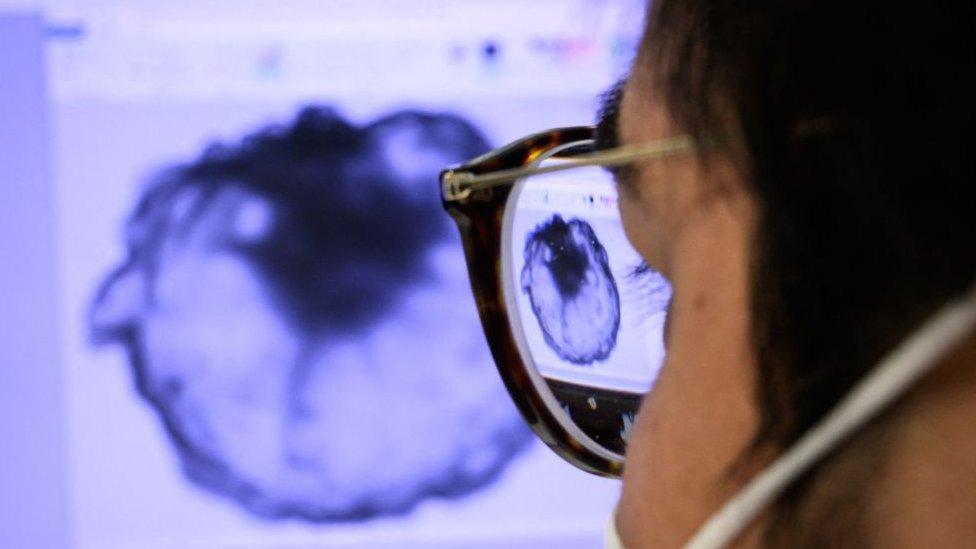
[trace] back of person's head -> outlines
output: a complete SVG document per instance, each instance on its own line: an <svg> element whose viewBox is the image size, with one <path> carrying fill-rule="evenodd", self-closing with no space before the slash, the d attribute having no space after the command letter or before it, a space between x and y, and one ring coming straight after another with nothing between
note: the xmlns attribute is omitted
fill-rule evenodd
<svg viewBox="0 0 976 549"><path fill-rule="evenodd" d="M650 70L676 124L703 142L742 146L741 167L758 204L759 218L752 268L753 338L759 361L757 393L762 416L756 447L787 447L816 422L894 345L945 302L966 290L976 277L976 199L976 145L973 72L976 67L976 4L968 2L856 4L832 1L695 2L662 0L652 3L638 70ZM816 471L781 500L779 512L788 514L809 490Z"/></svg>

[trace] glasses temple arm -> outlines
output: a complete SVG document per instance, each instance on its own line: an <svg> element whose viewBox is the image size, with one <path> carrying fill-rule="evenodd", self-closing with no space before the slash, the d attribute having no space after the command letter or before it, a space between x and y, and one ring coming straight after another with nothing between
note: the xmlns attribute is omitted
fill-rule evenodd
<svg viewBox="0 0 976 549"><path fill-rule="evenodd" d="M620 166L639 160L663 157L696 149L694 141L690 136L680 136L650 143L622 146L607 150L590 153L567 159L563 163L540 167L534 166L506 169L479 175L468 171L447 170L442 176L442 192L445 200L463 200L474 192L506 184L525 177L568 170L590 166Z"/></svg>

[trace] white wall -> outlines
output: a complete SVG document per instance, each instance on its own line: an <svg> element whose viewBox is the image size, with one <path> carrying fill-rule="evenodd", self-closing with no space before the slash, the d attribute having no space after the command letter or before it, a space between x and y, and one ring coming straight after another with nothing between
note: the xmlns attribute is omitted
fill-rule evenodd
<svg viewBox="0 0 976 549"><path fill-rule="evenodd" d="M67 546L67 527L64 443L64 394L58 315L59 306L56 237L56 208L50 173L42 24L39 14L0 12L0 445L0 547L51 548Z"/></svg>

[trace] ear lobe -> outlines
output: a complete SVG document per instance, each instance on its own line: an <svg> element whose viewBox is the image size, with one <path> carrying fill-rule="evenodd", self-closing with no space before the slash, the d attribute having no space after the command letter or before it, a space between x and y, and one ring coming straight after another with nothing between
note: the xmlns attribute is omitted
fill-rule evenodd
<svg viewBox="0 0 976 549"><path fill-rule="evenodd" d="M105 281L98 292L89 314L89 327L92 338L98 343L113 339L117 333L137 321L146 304L146 287L145 276L129 263L114 271Z"/></svg>

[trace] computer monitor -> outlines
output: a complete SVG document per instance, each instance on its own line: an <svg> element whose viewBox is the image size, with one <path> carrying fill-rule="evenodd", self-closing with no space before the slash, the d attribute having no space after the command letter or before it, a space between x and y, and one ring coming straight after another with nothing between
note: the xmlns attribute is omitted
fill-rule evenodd
<svg viewBox="0 0 976 549"><path fill-rule="evenodd" d="M51 167L57 332L55 414L62 414L63 467L65 536L73 547L588 547L599 543L619 485L572 469L531 437L497 377L479 326L455 229L439 207L435 170L536 130L592 122L599 94L628 68L642 4L585 0L264 2L214 1L85 2L52 0L43 6Z"/></svg>

